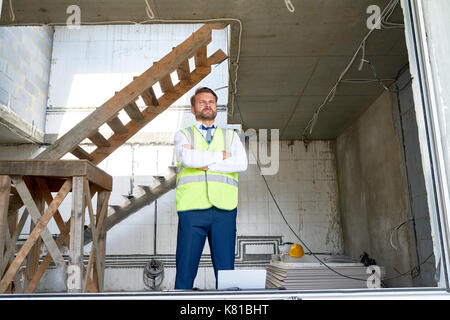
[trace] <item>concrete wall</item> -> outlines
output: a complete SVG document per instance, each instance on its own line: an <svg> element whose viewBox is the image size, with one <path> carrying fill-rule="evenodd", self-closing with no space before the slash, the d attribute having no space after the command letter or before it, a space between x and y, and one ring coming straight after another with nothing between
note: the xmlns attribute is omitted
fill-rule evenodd
<svg viewBox="0 0 450 320"><path fill-rule="evenodd" d="M0 27L0 114L4 121L8 121L6 125L14 127L18 132L30 141L40 143L44 141L45 124L49 82L50 62L52 52L53 28L47 27Z"/></svg>
<svg viewBox="0 0 450 320"><path fill-rule="evenodd" d="M412 236L414 251L412 258L418 264L429 258L417 271L416 276L413 281L415 287L437 286L434 276L436 270L434 257L429 257L433 250L433 242L431 231L429 208L427 193L424 177L424 173L420 148L419 141L417 119L411 84L411 75L408 68L399 76L398 83L398 87L402 89L398 97L398 101L393 105L393 109L395 125L402 145L402 154L404 158L405 172L407 178L409 190L410 217L415 219L408 226Z"/></svg>
<svg viewBox="0 0 450 320"><path fill-rule="evenodd" d="M387 278L394 277L413 268L417 263L416 243L417 231L421 245L419 258L426 257L433 251L428 241L431 237L428 219L428 209L424 193L423 174L421 170L417 135L414 131L415 119L410 105L405 103L400 124L396 96L386 92L379 97L357 121L343 132L336 141L337 164L340 198L341 217L344 241L344 252L351 256L357 256L365 251L381 265L386 266ZM410 276L397 278L386 283L390 287L423 286L434 286L433 271L428 269L422 273L427 277L413 280ZM410 130L403 132L407 146L406 157L409 167L407 172L405 167L402 130ZM392 234L396 227L413 217L412 213L416 215L416 223L414 229L411 220ZM413 211L411 211L408 184L413 185ZM408 77L402 84L408 83ZM410 181L406 180L409 172Z"/></svg>
<svg viewBox="0 0 450 320"><path fill-rule="evenodd" d="M341 214L345 253L351 256L358 256L364 251L376 260L378 264L386 267L387 277L396 275L394 268L400 271L408 270L411 266L409 233L401 229L396 240L398 251L391 247L389 240L392 229L401 223L408 219L409 208L406 181L401 154L401 146L395 130L392 113L392 97L385 92L356 122L338 137L336 144L338 176L341 205ZM401 278L388 284L391 286L411 286L412 282L405 278Z"/></svg>
<svg viewBox="0 0 450 320"><path fill-rule="evenodd" d="M334 147L332 142L324 141L316 141L310 144L307 150L300 141L282 141L280 147L280 163L279 172L275 175L266 177L269 185L282 211L292 227L314 252L340 254L344 251L340 225ZM156 241L154 232L155 214L155 203L147 206L110 230L107 237L105 291L141 291L145 290L142 278L143 266L154 257L165 264L165 279L161 288L165 290L173 288L175 277L175 262L176 240L178 218L175 206L175 189L158 199L156 214L157 220ZM280 242L298 242L281 217L265 185L256 165L250 165L246 172L239 174L239 200L237 222L236 269L264 269L272 254L277 252ZM134 186L150 184L152 175L156 174L171 164L173 155L173 145L134 144L123 146L99 166L114 177L114 184L110 204L119 204L123 202L123 196L130 192L130 180L133 176ZM214 275L209 255L209 248L206 242L198 274L194 286L203 289L213 289L215 285ZM46 274L38 287L38 291L64 291L63 285L55 269L51 269ZM62 205L60 210L65 220L70 216L70 195ZM58 233L55 223L51 220L49 227L51 232ZM90 244L85 250L89 253Z"/></svg>

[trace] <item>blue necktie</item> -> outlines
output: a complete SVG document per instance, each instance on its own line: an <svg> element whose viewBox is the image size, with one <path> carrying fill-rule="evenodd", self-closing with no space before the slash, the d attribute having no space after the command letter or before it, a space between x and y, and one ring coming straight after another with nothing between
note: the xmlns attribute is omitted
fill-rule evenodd
<svg viewBox="0 0 450 320"><path fill-rule="evenodd" d="M202 123L201 128L203 130L207 130L206 139L207 143L210 144L212 137L212 130L214 127L214 125L210 127L205 127Z"/></svg>

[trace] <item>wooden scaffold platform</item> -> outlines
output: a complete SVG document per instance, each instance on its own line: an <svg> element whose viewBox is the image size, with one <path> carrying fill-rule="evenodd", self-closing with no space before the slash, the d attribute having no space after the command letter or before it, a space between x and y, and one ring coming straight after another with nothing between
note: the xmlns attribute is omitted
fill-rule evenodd
<svg viewBox="0 0 450 320"><path fill-rule="evenodd" d="M17 160L15 161L0 161L0 293L12 293L14 281L21 265L26 264L25 273L24 293L32 293L52 260L58 269L70 293L83 292L103 292L106 231L103 226L108 206L108 202L112 188L112 177L87 160ZM92 232L93 242L87 266L83 265L85 214L87 208ZM58 209L68 193L72 193L71 210L70 217L65 223ZM16 253L16 243L29 215L32 221L29 237ZM60 232L55 241L47 226L53 217ZM40 241L43 241L48 251L40 264ZM68 264L64 259L60 249L64 243L69 251ZM97 202L95 214L91 200L97 193ZM25 208L19 220L19 208ZM57 193L53 198L52 193Z"/></svg>

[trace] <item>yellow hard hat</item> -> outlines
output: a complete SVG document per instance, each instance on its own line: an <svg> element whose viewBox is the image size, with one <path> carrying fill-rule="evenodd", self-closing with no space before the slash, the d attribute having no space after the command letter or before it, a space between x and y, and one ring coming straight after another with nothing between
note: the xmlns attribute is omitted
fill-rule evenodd
<svg viewBox="0 0 450 320"><path fill-rule="evenodd" d="M304 255L304 251L302 246L299 244L296 243L292 245L289 251L289 255L293 257L302 257Z"/></svg>

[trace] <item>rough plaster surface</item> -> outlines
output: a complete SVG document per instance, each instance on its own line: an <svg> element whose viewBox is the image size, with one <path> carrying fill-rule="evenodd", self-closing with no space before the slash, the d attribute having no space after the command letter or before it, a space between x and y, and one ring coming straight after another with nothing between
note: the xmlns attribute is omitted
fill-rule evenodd
<svg viewBox="0 0 450 320"><path fill-rule="evenodd" d="M409 218L408 188L406 182L404 164L400 142L394 126L392 106L393 98L390 94L385 93L351 126L337 139L337 161L342 223L345 253L357 258L364 250L381 265L386 267L387 277L396 276L400 272L404 272L410 269L416 263L412 250L412 240L407 228L401 229L395 239L398 250L394 249L390 244L390 234L395 227ZM412 286L410 277L404 277L388 282L388 286Z"/></svg>

